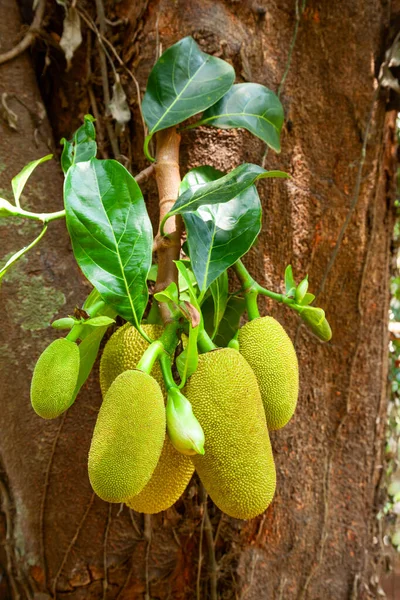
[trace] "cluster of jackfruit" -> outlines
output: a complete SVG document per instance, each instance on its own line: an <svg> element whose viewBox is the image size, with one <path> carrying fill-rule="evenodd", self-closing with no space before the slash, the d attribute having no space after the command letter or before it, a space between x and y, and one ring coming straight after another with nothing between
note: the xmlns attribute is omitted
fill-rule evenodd
<svg viewBox="0 0 400 600"><path fill-rule="evenodd" d="M149 344L133 326L127 324L117 330L107 342L100 362L100 383L103 399L93 434L88 464L90 482L95 492L103 499L110 502L123 502L136 511L155 514L172 506L184 491L195 469L214 503L228 515L243 519L251 518L263 512L269 505L275 492L276 476L269 431L283 427L294 414L298 393L298 365L293 345L281 325L270 316L253 320L242 327L238 333L239 351L233 348L220 348L200 355L197 369L181 392L176 388L176 400L183 399L187 416L200 424L205 440L204 450L187 451L173 440L173 432L166 427L167 394L160 365L156 361L150 375L136 368ZM58 416L72 404L79 371L79 349L75 343L62 339L51 344L40 357L35 369L31 390L32 405L37 413L46 418ZM163 327L156 325L142 325L149 339L157 339L163 334Z"/></svg>

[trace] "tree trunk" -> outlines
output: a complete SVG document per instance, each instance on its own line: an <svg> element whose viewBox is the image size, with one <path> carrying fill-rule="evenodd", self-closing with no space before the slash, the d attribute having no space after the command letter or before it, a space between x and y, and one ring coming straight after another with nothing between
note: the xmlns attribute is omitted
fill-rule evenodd
<svg viewBox="0 0 400 600"><path fill-rule="evenodd" d="M33 365L43 348L57 335L47 326L53 318L71 313L91 289L76 268L63 222L54 223L39 250L10 275L2 287L0 487L2 506L0 525L0 597L44 600L48 594L69 600L89 599L130 600L135 598L293 600L376 598L373 576L379 547L374 543L377 489L382 469L386 397L388 292L394 170L394 113L385 113L387 94L377 89L376 76L386 48L391 4L384 0L251 2L200 0L135 2L123 0L106 7L111 19L127 18L123 37L113 34L122 57L143 88L161 43L164 49L186 35L193 35L203 50L232 61L240 81L257 81L280 93L286 115L281 154L268 153L265 166L288 171L293 179L259 184L264 211L263 232L247 263L252 275L272 289L281 291L284 268L290 262L298 279L309 272L310 288L327 314L334 333L331 343L321 344L286 307L267 302L261 308L283 323L297 346L302 390L296 415L287 427L271 434L277 469L277 494L264 516L245 522L224 516L208 501L208 514L195 477L175 507L150 519L94 497L87 476L87 454L100 400L97 369L66 416L50 422L41 421L30 408L29 387ZM0 91L3 96L0 144L0 197L10 193L10 180L28 161L49 153L50 122L57 138L70 135L85 112L93 112L93 90L101 108L100 79L87 86L88 35L65 74L60 52L47 71L39 73L50 121L39 106L41 99L28 53L0 67ZM182 135L181 172L204 163L228 171L242 162L263 163L264 145L242 130L196 129ZM62 176L55 161L38 169L23 200L35 210L58 210L62 201ZM141 153L143 135L134 82L129 77L123 82L135 115L129 130L117 141L135 173L146 165ZM16 0L0 0L0 50L9 49L19 38L21 26ZM34 237L35 226L24 224L17 230L9 220L1 224L3 256ZM143 185L151 217L157 221L155 181ZM217 595L212 596L211 574L213 535L217 565ZM4 102L19 117L15 129L9 128ZM62 14L53 9L50 30ZM111 154L106 138L100 152ZM108 134L101 117L98 124Z"/></svg>

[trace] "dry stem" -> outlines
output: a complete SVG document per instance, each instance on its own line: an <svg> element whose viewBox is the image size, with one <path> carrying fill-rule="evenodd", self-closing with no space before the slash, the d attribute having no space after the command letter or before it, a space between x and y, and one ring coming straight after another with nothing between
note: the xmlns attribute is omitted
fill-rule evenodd
<svg viewBox="0 0 400 600"><path fill-rule="evenodd" d="M0 64L3 64L21 55L24 51L28 49L33 42L42 23L45 11L46 5L46 0L40 0L35 13L34 18L30 27L26 35L15 47L8 51L0 55Z"/></svg>
<svg viewBox="0 0 400 600"><path fill-rule="evenodd" d="M159 211L160 223L171 209L178 196L180 183L179 156L180 137L176 132L175 128L170 128L157 133L156 178L159 195ZM155 289L155 293L163 290L172 282L178 283L178 274L177 269L173 261L179 259L181 244L182 222L181 216L177 216L167 220L164 230L167 237L162 238L158 232L155 242L158 256L158 274ZM170 322L171 318L170 311L165 303L160 303L159 308L164 323Z"/></svg>

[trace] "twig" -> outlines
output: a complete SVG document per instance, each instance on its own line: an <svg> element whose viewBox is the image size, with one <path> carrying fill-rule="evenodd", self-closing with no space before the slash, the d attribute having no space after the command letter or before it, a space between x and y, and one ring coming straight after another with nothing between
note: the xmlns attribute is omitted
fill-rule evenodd
<svg viewBox="0 0 400 600"><path fill-rule="evenodd" d="M143 534L145 539L147 543L145 559L145 573L146 589L146 593L145 600L151 600L150 597L149 571L149 560L151 544L152 535L151 518L151 514L144 514L144 530Z"/></svg>
<svg viewBox="0 0 400 600"><path fill-rule="evenodd" d="M86 61L87 73L87 88L90 104L92 111L97 123L97 134L99 145L100 151L103 158L107 158L108 154L104 148L104 132L96 97L94 93L91 79L92 79L91 57L92 55L92 31L89 29L87 33L87 57Z"/></svg>
<svg viewBox="0 0 400 600"><path fill-rule="evenodd" d="M278 98L280 98L282 90L285 84L290 68L294 49L297 39L300 22L305 9L307 0L303 0L300 9L299 6L299 0L296 0L295 10L296 14L296 20L291 42L289 47L288 56L284 72L278 88L277 94ZM261 165L265 169L265 165L268 154L269 147L267 145L262 158Z"/></svg>
<svg viewBox="0 0 400 600"><path fill-rule="evenodd" d="M207 544L209 564L208 568L210 580L210 596L211 600L217 600L217 563L215 557L213 530L207 507L207 493L202 483L200 483L200 498L203 504L204 518L204 527Z"/></svg>
<svg viewBox="0 0 400 600"><path fill-rule="evenodd" d="M141 117L143 127L144 137L147 135L147 127L143 116L141 104L141 95L139 83L132 72L120 56L114 46L96 26L84 9L78 10L89 27L96 35L99 41L103 46L106 55L109 60L115 75L116 73L115 68L110 56L104 47L104 43L109 47L121 67L123 67L131 78L136 88L138 105Z"/></svg>
<svg viewBox="0 0 400 600"><path fill-rule="evenodd" d="M56 587L58 579L62 572L70 553L78 538L87 517L93 504L95 497L95 493L92 493L92 495L84 513L73 537L65 553L60 566L56 574L53 584L53 599L56 600Z"/></svg>
<svg viewBox="0 0 400 600"><path fill-rule="evenodd" d="M136 181L139 185L148 181L151 176L155 173L155 164L151 165L140 172L134 177Z"/></svg>
<svg viewBox="0 0 400 600"><path fill-rule="evenodd" d="M45 514L46 502L50 478L51 469L53 464L56 449L62 429L64 425L67 413L63 413L62 417L54 438L49 458L46 470L42 496L40 510L39 524L40 532L40 552L41 562L44 573L44 581L47 586L47 564L45 552L45 520L44 518Z"/></svg>
<svg viewBox="0 0 400 600"><path fill-rule="evenodd" d="M42 23L45 11L46 5L46 0L40 0L38 5L32 22L26 35L15 47L8 51L0 55L0 64L3 64L21 55L24 51L28 49L33 42Z"/></svg>
<svg viewBox="0 0 400 600"><path fill-rule="evenodd" d="M130 520L131 518L132 525L133 527L140 537L142 537L142 532L138 526L135 519L134 518L133 514L132 509L129 508Z"/></svg>
<svg viewBox="0 0 400 600"><path fill-rule="evenodd" d="M199 551L198 568L197 572L196 591L196 596L197 600L201 600L201 591L200 587L201 579L201 572L203 559L202 550L203 540L203 536L205 520L205 512L203 509L203 514L201 522L200 532L199 545Z"/></svg>
<svg viewBox="0 0 400 600"><path fill-rule="evenodd" d="M172 207L178 197L180 181L179 156L180 136L173 127L157 133L157 149L155 170L159 196L159 222L161 223ZM164 229L165 233L168 237L162 238L164 243L158 248L158 273L155 288L155 293L163 290L172 282L178 283L178 273L174 261L179 259L181 245L182 223L180 215L167 219ZM160 303L160 312L165 324L170 320L170 312L166 303ZM160 232L156 237L156 242L161 239Z"/></svg>
<svg viewBox="0 0 400 600"><path fill-rule="evenodd" d="M103 566L104 570L103 587L103 600L106 600L107 596L108 581L107 572L107 545L110 526L111 522L112 510L112 505L110 502L108 508L107 520L104 537L103 548Z"/></svg>
<svg viewBox="0 0 400 600"><path fill-rule="evenodd" d="M106 26L104 14L104 8L101 0L96 0L96 7L99 20L99 24L100 30L94 25L97 35L97 42L99 50L99 56L102 82L105 111L104 119L113 154L115 158L119 158L120 154L118 141L112 124L107 117L107 113L111 100L109 86L106 56L108 58L115 74L115 68L102 42L102 36L104 36L106 30ZM90 17L88 17L85 11L79 8L78 11L89 27L93 27Z"/></svg>
<svg viewBox="0 0 400 600"><path fill-rule="evenodd" d="M6 519L6 537L4 545L5 546L7 561L7 575L12 589L13 599L19 600L20 596L17 584L13 572L13 555L11 539L12 539L12 527L11 504L7 488L3 481L0 478L0 490L2 501L1 509Z"/></svg>

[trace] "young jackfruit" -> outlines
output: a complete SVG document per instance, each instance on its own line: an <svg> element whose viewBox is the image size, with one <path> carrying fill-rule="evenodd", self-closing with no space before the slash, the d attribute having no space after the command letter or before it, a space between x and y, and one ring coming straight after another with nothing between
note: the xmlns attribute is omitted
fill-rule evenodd
<svg viewBox="0 0 400 600"><path fill-rule="evenodd" d="M111 502L122 502L141 492L150 479L160 458L166 431L166 420L163 396L159 384L149 375L139 370L129 370L119 375L111 385L102 403L94 430L89 455L88 468L90 481L94 490L103 500Z"/></svg>
<svg viewBox="0 0 400 600"><path fill-rule="evenodd" d="M37 361L32 378L30 395L32 406L36 413L43 418L48 419L56 418L68 409L74 401L74 393L79 373L80 359L79 349L76 343L69 341L65 337L54 341L46 348Z"/></svg>
<svg viewBox="0 0 400 600"><path fill-rule="evenodd" d="M173 447L167 435L166 436L160 458L156 468L150 480L140 493L126 501L127 506L139 512L150 514L154 514L170 508L179 498L186 488L194 471L194 467L190 459L179 452Z"/></svg>
<svg viewBox="0 0 400 600"><path fill-rule="evenodd" d="M194 471L193 465L189 458L178 452L172 445L169 438L165 436L162 452L156 468L150 480L139 494L130 498L126 503L136 511L151 514L165 510L174 504L184 491ZM126 370L134 369L145 351L149 347L148 343L132 325L126 324L115 332L105 346L100 365L100 381L103 398L116 377ZM142 325L143 329L152 340L160 337L163 331L162 327L158 325ZM159 383L162 390L165 391L164 381L158 361L153 368L151 374Z"/></svg>
<svg viewBox="0 0 400 600"><path fill-rule="evenodd" d="M264 406L268 429L273 430L281 428L288 423L294 413L297 402L299 385L298 364L296 354L292 342L280 323L271 317L261 317L253 320L242 327L239 332L240 352L249 364L256 375Z"/></svg>
<svg viewBox="0 0 400 600"><path fill-rule="evenodd" d="M263 512L269 505L274 495L276 480L275 467L261 398L256 378L251 368L239 352L230 348L224 348L200 355L198 369L190 378L183 392L192 405L193 411L205 432L205 454L190 457L207 491L215 503L223 511L234 518L249 519Z"/></svg>
<svg viewBox="0 0 400 600"><path fill-rule="evenodd" d="M139 361L149 344L131 323L127 323L114 333L108 341L105 347L101 358L100 367L100 385L103 396L104 397L110 386L117 376L126 370L135 369ZM159 325L145 325L141 326L150 339L156 340L163 334L163 327ZM164 383L160 366L157 361L152 370L151 374L159 384L164 392Z"/></svg>

